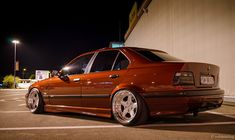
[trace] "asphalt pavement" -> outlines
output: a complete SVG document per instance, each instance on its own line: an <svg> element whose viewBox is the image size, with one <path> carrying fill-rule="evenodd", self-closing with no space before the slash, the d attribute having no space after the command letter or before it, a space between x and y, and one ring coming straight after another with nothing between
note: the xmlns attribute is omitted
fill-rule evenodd
<svg viewBox="0 0 235 140"><path fill-rule="evenodd" d="M201 113L196 117L194 117L190 114L182 116L160 117L152 119L145 125L130 127L125 127L116 122L115 120L72 113L57 113L31 114L25 106L24 96L27 90L0 90L0 140L71 140L77 139L82 140L154 140L163 139L170 140L175 139L196 140L200 139L204 140L211 139L226 139L235 140L235 106L223 105L221 108Z"/></svg>

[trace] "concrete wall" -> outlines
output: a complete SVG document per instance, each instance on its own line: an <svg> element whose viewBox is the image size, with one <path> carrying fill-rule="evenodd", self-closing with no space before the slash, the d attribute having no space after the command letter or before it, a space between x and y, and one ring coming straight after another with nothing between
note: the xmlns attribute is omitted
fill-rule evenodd
<svg viewBox="0 0 235 140"><path fill-rule="evenodd" d="M220 87L226 90L226 95L235 95L235 0L152 0L148 8L148 13L144 13L132 32L125 42L127 46L135 46L158 49L163 50L173 55L188 61L206 62L215 64L220 66Z"/></svg>

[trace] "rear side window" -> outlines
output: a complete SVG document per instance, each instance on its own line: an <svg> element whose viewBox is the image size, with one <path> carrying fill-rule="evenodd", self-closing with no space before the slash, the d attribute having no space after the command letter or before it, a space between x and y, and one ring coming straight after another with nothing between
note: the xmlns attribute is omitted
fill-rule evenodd
<svg viewBox="0 0 235 140"><path fill-rule="evenodd" d="M157 62L160 61L183 61L179 59L166 53L152 50L137 49L136 52L142 56L150 60L151 61Z"/></svg>
<svg viewBox="0 0 235 140"><path fill-rule="evenodd" d="M116 51L109 51L99 52L95 59L90 71L90 72L94 72L109 71L111 70L116 57L117 57L118 51L114 50Z"/></svg>
<svg viewBox="0 0 235 140"><path fill-rule="evenodd" d="M119 53L118 57L115 63L113 70L119 70L126 69L128 67L129 63L128 59L121 53Z"/></svg>

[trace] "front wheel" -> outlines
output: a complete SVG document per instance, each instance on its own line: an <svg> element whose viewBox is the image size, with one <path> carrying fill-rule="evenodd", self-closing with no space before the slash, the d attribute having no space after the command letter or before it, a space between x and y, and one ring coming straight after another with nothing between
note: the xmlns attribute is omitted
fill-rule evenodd
<svg viewBox="0 0 235 140"><path fill-rule="evenodd" d="M148 117L147 108L143 99L136 93L132 91L128 90L120 90L113 96L112 103L112 112L115 119L123 125L129 126L131 125L135 125L143 123L147 120Z"/></svg>
<svg viewBox="0 0 235 140"><path fill-rule="evenodd" d="M43 113L44 111L44 104L43 99L38 89L35 88L31 90L28 96L27 101L27 105L30 111L30 112L35 113Z"/></svg>

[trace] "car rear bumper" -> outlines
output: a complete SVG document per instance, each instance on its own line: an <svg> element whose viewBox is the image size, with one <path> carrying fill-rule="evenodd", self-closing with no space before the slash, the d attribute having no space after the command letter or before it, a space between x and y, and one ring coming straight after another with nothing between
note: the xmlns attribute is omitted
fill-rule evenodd
<svg viewBox="0 0 235 140"><path fill-rule="evenodd" d="M151 116L162 115L167 115L184 114L192 112L197 112L204 111L217 108L221 106L223 102L224 92L224 90L218 89L213 89L211 90L191 90L176 92L174 92L148 93L142 94L145 99L146 103L148 106L150 113Z"/></svg>

